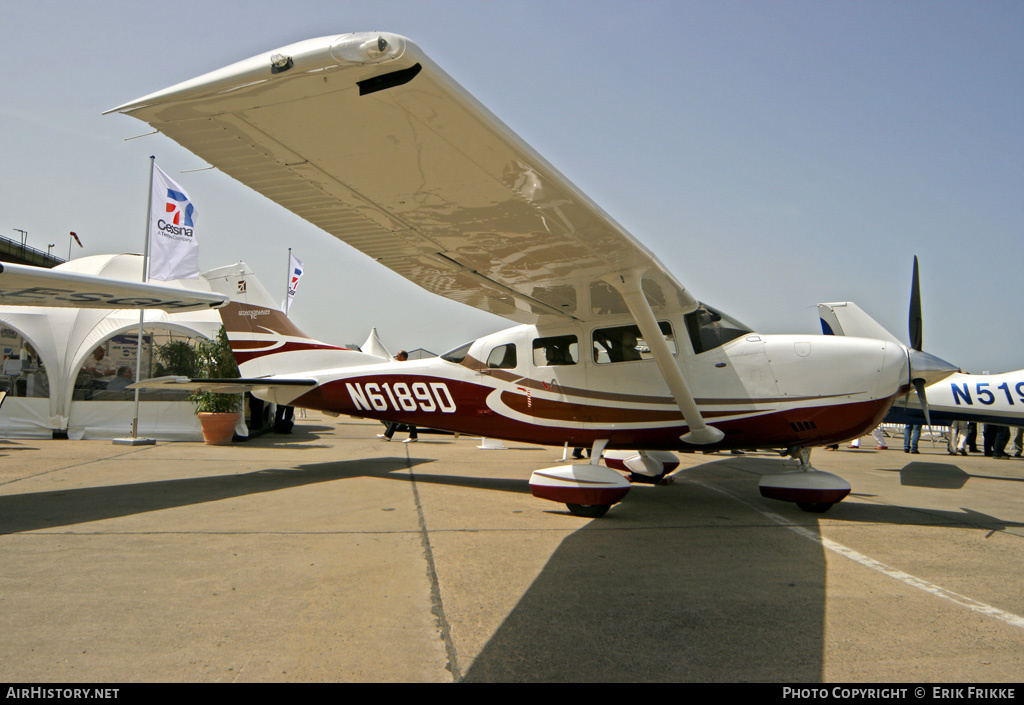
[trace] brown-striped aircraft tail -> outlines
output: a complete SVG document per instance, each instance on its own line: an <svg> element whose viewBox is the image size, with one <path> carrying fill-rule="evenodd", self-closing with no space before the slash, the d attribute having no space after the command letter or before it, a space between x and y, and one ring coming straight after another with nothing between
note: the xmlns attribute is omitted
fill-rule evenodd
<svg viewBox="0 0 1024 705"><path fill-rule="evenodd" d="M287 374L311 374L315 371L384 361L384 358L316 340L302 332L290 321L247 265L240 262L203 273L214 291L230 296L232 302L219 310L242 377L251 378Z"/></svg>

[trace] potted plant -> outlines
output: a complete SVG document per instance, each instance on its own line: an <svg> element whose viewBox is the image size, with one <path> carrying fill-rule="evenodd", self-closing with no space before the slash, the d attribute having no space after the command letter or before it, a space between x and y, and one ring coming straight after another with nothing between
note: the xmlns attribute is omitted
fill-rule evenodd
<svg viewBox="0 0 1024 705"><path fill-rule="evenodd" d="M188 399L195 404L195 412L199 418L203 431L204 439L207 444L221 445L230 443L236 426L241 414L243 396L239 394L228 394L205 391L198 391L191 394ZM216 338L200 340L195 347L199 377L207 379L221 379L238 378L240 374L224 329L222 326Z"/></svg>

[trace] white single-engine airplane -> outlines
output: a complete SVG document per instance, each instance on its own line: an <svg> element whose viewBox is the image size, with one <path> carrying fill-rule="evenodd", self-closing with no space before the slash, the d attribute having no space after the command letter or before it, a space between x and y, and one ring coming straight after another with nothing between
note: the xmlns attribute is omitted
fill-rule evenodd
<svg viewBox="0 0 1024 705"><path fill-rule="evenodd" d="M591 462L536 471L529 482L535 495L567 504L573 513L598 517L624 496L630 485L620 472L598 465L605 449L633 451L608 457L608 463L628 470L634 480L658 481L676 462L665 450L783 448L802 461L803 471L766 476L760 492L820 512L847 496L849 483L809 466L810 448L862 435L882 420L892 403L918 380L931 384L956 370L949 364L895 342L822 336L760 334L694 298L653 255L403 36L385 33L358 33L308 40L259 55L110 110L145 121L213 165L431 292L504 316L521 325L474 341L437 358L399 363L318 342L295 328L243 270L223 274L219 290L235 299L222 313L244 380L223 381L231 390L246 385L273 402L509 440L554 445L592 446ZM216 388L216 382L179 382Z"/></svg>

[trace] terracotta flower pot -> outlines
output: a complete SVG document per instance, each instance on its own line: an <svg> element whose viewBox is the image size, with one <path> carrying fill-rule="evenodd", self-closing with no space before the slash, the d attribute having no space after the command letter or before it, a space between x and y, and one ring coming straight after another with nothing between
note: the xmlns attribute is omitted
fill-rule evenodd
<svg viewBox="0 0 1024 705"><path fill-rule="evenodd" d="M240 416L239 412L222 413L204 412L198 412L205 443L213 445L225 445L231 443L235 427Z"/></svg>

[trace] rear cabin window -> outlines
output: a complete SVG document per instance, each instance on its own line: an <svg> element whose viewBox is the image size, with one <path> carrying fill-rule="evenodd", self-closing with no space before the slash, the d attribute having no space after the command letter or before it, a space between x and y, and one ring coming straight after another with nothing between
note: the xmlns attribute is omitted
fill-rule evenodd
<svg viewBox="0 0 1024 705"><path fill-rule="evenodd" d="M574 365L579 361L579 349L577 335L562 335L535 339L533 343L533 356L534 366L540 367L545 366Z"/></svg>
<svg viewBox="0 0 1024 705"><path fill-rule="evenodd" d="M648 345L641 335L637 325L628 325L619 327L596 329L593 333L593 351L594 361L601 364L653 359L653 355ZM671 325L665 321L659 322L659 326L671 353L675 355L677 350Z"/></svg>
<svg viewBox="0 0 1024 705"><path fill-rule="evenodd" d="M511 369L517 366L516 348L514 344L506 344L492 349L487 359L487 367L493 369Z"/></svg>

